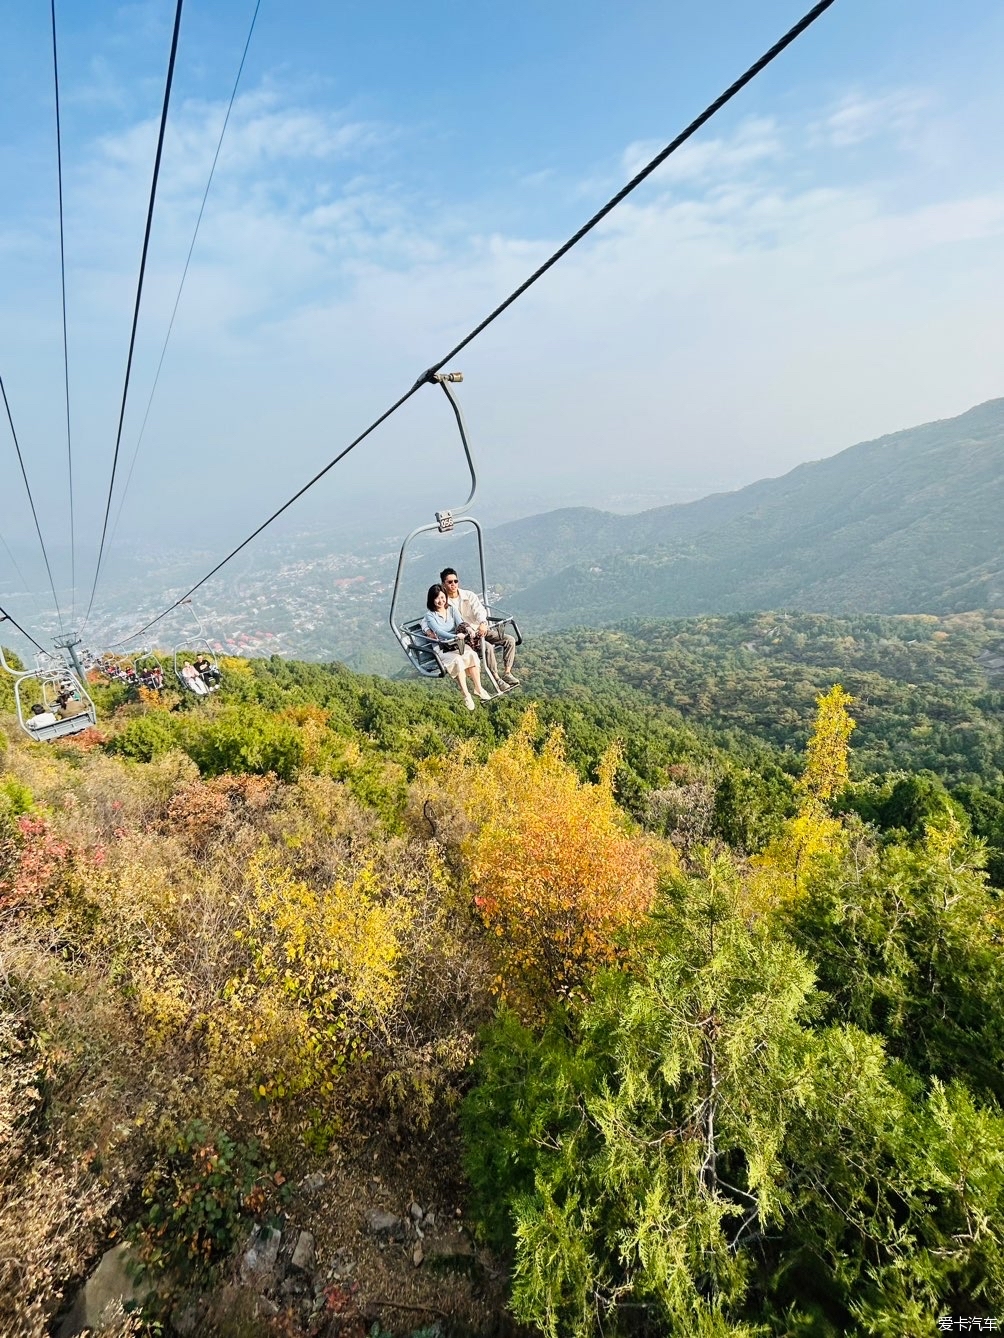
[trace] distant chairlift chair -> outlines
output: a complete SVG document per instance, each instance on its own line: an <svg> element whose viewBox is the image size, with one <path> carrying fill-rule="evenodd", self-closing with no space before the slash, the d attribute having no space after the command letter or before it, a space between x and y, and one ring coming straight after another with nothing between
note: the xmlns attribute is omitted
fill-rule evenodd
<svg viewBox="0 0 1004 1338"><path fill-rule="evenodd" d="M490 629L510 626L517 645L522 645L522 637L514 618L491 608L488 601L483 531L478 519L465 513L473 501L477 487L476 468L461 409L450 384L463 381L462 373L435 373L432 379L440 385L449 400L456 419L471 478L470 494L459 509L435 512L435 522L417 527L405 537L399 555L389 615L389 624L404 653L417 672L427 677L446 677L447 671L443 656L444 645L428 637L423 628L421 617L405 621L398 619L397 608L407 550L420 535L427 533L451 534L459 524L472 526L477 538L480 581L479 595L487 611ZM481 657L481 670L499 697L507 690L501 686L487 664L485 645L482 640Z"/></svg>
<svg viewBox="0 0 1004 1338"><path fill-rule="evenodd" d="M188 605L198 628L198 635L194 643L182 642L175 646L173 654L173 665L175 674L182 687L198 696L206 696L220 687L221 673L216 653L206 636L201 621L195 611L190 598L181 602ZM194 668L192 663L181 664L182 655L203 653L210 662L212 681L207 682ZM190 669L189 673L184 673L185 669Z"/></svg>
<svg viewBox="0 0 1004 1338"><path fill-rule="evenodd" d="M0 667L13 678L15 704L19 725L23 732L34 741L51 741L82 732L96 724L96 709L84 686L73 672L61 664L58 670L58 682L49 670L15 670L8 664L0 646ZM27 680L35 680L41 683L44 711L39 715L25 714L22 686ZM79 709L64 717L57 717L51 709L54 704L53 685L72 691Z"/></svg>

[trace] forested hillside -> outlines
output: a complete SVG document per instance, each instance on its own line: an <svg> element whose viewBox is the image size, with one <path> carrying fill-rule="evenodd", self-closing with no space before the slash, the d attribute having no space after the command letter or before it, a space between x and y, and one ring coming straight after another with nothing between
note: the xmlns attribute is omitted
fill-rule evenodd
<svg viewBox="0 0 1004 1338"><path fill-rule="evenodd" d="M955 418L924 425L852 447L828 459L799 466L782 478L760 481L737 492L624 517L586 510L553 512L503 526L492 532L492 568L525 615L549 626L619 621L630 616L676 616L785 607L829 612L940 613L1004 607L1004 566L1001 516L1004 512L1004 400L993 400Z"/></svg>
<svg viewBox="0 0 1004 1338"><path fill-rule="evenodd" d="M857 725L853 762L858 773L895 769L932 770L948 782L998 782L1004 773L1004 614L894 617L764 613L671 620L638 620L607 629L574 629L531 640L524 657L537 688L567 699L596 701L618 696L625 702L658 704L703 729L736 730L788 749L804 747L817 694L838 680L855 696Z"/></svg>
<svg viewBox="0 0 1004 1338"><path fill-rule="evenodd" d="M530 690L468 714L453 687L359 677L338 666L224 659L224 687L210 699L95 682L99 728L47 747L19 734L0 695L0 1332L42 1338L107 1246L126 1242L139 1306L113 1331L261 1337L499 1334L507 1311L532 1335L935 1334L944 1315L999 1316L1004 1308L1004 814L994 700L984 674L1001 628L991 620L732 620L653 625L525 648ZM911 690L933 720L955 685L984 743L922 773L932 743L905 733ZM837 667L869 688L860 703L838 686ZM772 729L769 703L789 695L792 712Z"/></svg>

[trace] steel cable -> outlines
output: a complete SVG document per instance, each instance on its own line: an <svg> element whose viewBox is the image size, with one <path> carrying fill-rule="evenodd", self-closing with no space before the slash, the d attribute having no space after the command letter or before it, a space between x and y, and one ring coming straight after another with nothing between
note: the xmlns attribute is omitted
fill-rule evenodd
<svg viewBox="0 0 1004 1338"><path fill-rule="evenodd" d="M153 402L189 268L214 175L253 33L261 1L257 0L228 106L214 156L174 304L146 408L112 528L110 544L114 538L131 481Z"/></svg>
<svg viewBox="0 0 1004 1338"><path fill-rule="evenodd" d="M7 395L2 376L0 376L0 393L3 399L5 409L29 502L47 573L61 633L63 632L63 621L48 555L43 537L20 446L14 425Z"/></svg>
<svg viewBox="0 0 1004 1338"><path fill-rule="evenodd" d="M176 11L150 195L139 273L127 362L109 487L93 584L84 621L85 626L92 609L102 565L127 401L151 230L177 51L183 4L183 0L177 0Z"/></svg>
<svg viewBox="0 0 1004 1338"><path fill-rule="evenodd" d="M51 0L51 19L55 104L59 215L64 372L69 500L71 576L71 618L75 618L76 583L75 572L75 529L73 475L68 357L67 316L63 186L61 151L61 131L55 0Z"/></svg>
<svg viewBox="0 0 1004 1338"><path fill-rule="evenodd" d="M11 615L0 605L0 623L8 621L28 640L34 645L39 652L45 654L44 649Z"/></svg>

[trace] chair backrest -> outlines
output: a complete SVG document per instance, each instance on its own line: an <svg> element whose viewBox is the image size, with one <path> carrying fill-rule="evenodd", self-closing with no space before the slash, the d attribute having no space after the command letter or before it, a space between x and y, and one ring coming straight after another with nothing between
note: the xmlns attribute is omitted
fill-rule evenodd
<svg viewBox="0 0 1004 1338"><path fill-rule="evenodd" d="M414 667L420 672L428 676L444 676L445 667L433 648L433 644L425 632L420 618L402 624L408 643L402 642L403 647Z"/></svg>

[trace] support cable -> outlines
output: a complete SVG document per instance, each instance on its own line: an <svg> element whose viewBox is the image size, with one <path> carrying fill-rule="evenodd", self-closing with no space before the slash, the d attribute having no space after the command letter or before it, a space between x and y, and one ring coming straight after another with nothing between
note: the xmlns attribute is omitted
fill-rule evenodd
<svg viewBox="0 0 1004 1338"><path fill-rule="evenodd" d="M61 131L55 0L50 0L54 81L59 213L64 369L64 377L69 497L71 576L71 619L75 619L76 586L75 565L75 533L74 500L68 359L66 281L63 186L61 151Z"/></svg>
<svg viewBox="0 0 1004 1338"><path fill-rule="evenodd" d="M450 361L488 327L662 164L674 152L688 140L824 13L836 0L820 0L804 16L647 164L517 288L457 344L424 372L411 387L246 538L183 595L142 627L114 645L121 646L141 635L169 614L205 584L354 449L408 401Z"/></svg>
<svg viewBox="0 0 1004 1338"><path fill-rule="evenodd" d="M183 0L177 0L176 11L150 195L133 317L128 356L109 487L93 584L84 621L85 626L92 610L104 553L117 464L119 455L130 379L152 223L176 58L183 4Z"/></svg>
<svg viewBox="0 0 1004 1338"><path fill-rule="evenodd" d="M40 653L47 654L44 649L13 617L0 606L0 623L8 621L28 640L33 644Z"/></svg>
<svg viewBox="0 0 1004 1338"><path fill-rule="evenodd" d="M116 514L109 543L113 542L131 481L153 402L188 271L191 261L215 171L246 59L261 2L257 0L213 160L175 300L167 331L146 408Z"/></svg>
<svg viewBox="0 0 1004 1338"><path fill-rule="evenodd" d="M44 541L22 454L12 417L8 399L2 376L0 376L0 388L19 463L44 561L60 628L61 634L64 630L61 612L48 555Z"/></svg>

